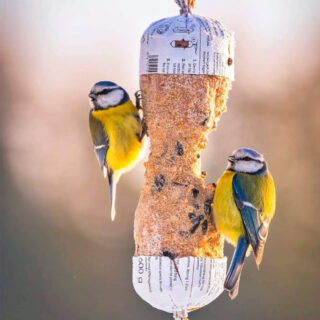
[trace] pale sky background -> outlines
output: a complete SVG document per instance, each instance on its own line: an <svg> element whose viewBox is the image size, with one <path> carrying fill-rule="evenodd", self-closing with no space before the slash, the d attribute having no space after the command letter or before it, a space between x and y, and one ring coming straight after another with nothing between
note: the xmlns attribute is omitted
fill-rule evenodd
<svg viewBox="0 0 320 320"><path fill-rule="evenodd" d="M143 32L150 23L161 18L178 14L178 8L173 0L101 1L47 1L2 1L3 12L9 23L11 31L25 31L20 34L26 43L25 54L30 59L36 58L39 71L45 67L47 76L50 71L54 74L70 74L66 77L78 77L85 72L89 81L94 82L97 77L119 79L124 86L134 91L138 84L139 41ZM236 53L236 78L250 81L255 80L255 85L261 89L271 81L280 81L290 72L304 72L319 57L310 39L315 37L320 25L319 20L320 2L316 0L272 0L268 1L246 0L227 0L221 1L197 0L194 13L215 18L221 21L235 32L237 44ZM56 62L70 59L68 66ZM82 63L82 69L73 70L74 66ZM111 70L110 66L118 66ZM283 66L291 66L287 70ZM16 21L11 25L14 17ZM51 59L53 64L49 67Z"/></svg>

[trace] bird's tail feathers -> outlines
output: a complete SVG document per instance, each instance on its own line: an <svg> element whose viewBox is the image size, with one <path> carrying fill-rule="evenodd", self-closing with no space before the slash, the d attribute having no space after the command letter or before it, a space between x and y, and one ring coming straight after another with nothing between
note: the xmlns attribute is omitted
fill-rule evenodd
<svg viewBox="0 0 320 320"><path fill-rule="evenodd" d="M269 222L267 219L263 221L258 231L258 243L254 253L255 253L255 258L258 270L263 257L264 248L266 243L267 238L269 229Z"/></svg>
<svg viewBox="0 0 320 320"><path fill-rule="evenodd" d="M241 272L243 268L244 261L249 244L249 243L246 237L240 237L238 241L236 249L230 266L225 280L224 286L227 291L229 291L229 295L231 299L235 299L238 294L238 290L240 281Z"/></svg>
<svg viewBox="0 0 320 320"><path fill-rule="evenodd" d="M109 191L111 210L111 220L113 221L115 220L116 212L115 208L116 194L116 190L117 184L121 175L121 172L117 171L113 171L111 168L107 168L107 172L109 185Z"/></svg>
<svg viewBox="0 0 320 320"><path fill-rule="evenodd" d="M239 285L240 281L241 273L240 273L237 281L233 288L229 291L229 297L232 299L230 300L234 300L237 296L239 291Z"/></svg>

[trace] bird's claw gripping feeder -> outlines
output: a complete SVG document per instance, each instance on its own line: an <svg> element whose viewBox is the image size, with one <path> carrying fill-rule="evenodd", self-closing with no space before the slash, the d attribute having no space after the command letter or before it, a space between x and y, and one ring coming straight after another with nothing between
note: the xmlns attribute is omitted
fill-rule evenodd
<svg viewBox="0 0 320 320"><path fill-rule="evenodd" d="M214 197L214 185L204 185L205 172L201 171L200 152L206 145L208 134L215 128L221 115L226 109L227 95L234 77L234 35L219 22L210 18L193 15L190 9L194 1L175 0L180 7L180 15L152 23L142 36L140 60L140 84L143 102L143 110L149 136L151 141L149 158L145 165L146 169L144 184L135 216L135 226L134 233L136 248L133 260L133 285L139 296L155 308L172 313L175 319L186 319L189 312L207 305L221 294L226 273L227 260L223 253L223 240L216 231L211 205Z"/></svg>

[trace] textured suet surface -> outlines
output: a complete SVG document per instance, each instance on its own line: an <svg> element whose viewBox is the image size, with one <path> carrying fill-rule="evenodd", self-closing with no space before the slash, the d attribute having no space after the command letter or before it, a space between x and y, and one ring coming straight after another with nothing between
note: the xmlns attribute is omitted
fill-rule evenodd
<svg viewBox="0 0 320 320"><path fill-rule="evenodd" d="M223 256L223 242L214 227L210 205L214 194L214 185L205 186L200 164L200 151L205 147L208 135L215 127L222 113L226 108L226 100L231 81L222 77L203 75L160 75L142 75L140 79L145 118L151 143L151 152L146 167L144 185L136 212L135 227L136 255L162 255L163 250L169 251L177 257L191 256L216 258Z"/></svg>

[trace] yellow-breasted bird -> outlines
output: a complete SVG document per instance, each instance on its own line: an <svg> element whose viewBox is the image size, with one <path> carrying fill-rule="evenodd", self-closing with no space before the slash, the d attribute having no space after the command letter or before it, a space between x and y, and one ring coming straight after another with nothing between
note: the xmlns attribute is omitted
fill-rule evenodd
<svg viewBox="0 0 320 320"><path fill-rule="evenodd" d="M228 159L228 165L226 170L217 183L213 205L215 221L218 232L222 234L236 249L224 283L225 289L229 291L229 296L233 299L237 296L238 292L240 277L244 262L245 257L253 250L258 269L262 259L264 247L267 240L269 225L274 215L275 209L275 188L272 176L267 169L267 165L263 156L254 150L246 148L241 148L234 151Z"/></svg>
<svg viewBox="0 0 320 320"><path fill-rule="evenodd" d="M110 193L111 209L111 219L114 220L116 214L115 207L116 186L121 174L133 168L141 156L144 145L145 127L144 122L139 115L140 101L140 96L136 92L136 107L131 101L128 94L123 88L112 82L108 81L100 81L93 86L89 94L90 107L89 120L91 135L97 159L106 179L108 177Z"/></svg>

